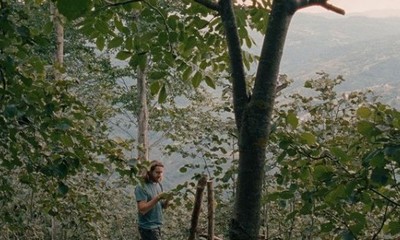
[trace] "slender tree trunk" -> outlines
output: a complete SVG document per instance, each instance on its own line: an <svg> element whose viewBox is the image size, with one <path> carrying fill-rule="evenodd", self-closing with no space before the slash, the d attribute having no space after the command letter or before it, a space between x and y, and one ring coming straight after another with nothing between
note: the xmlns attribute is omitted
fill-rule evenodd
<svg viewBox="0 0 400 240"><path fill-rule="evenodd" d="M54 80L62 80L62 73L61 69L63 68L64 56L64 36L63 17L58 11L57 7L55 6L53 2L50 2L50 8L51 20L53 21L55 33L56 43L56 50L54 54L54 69L53 67L54 75ZM56 218L52 216L51 219L51 239L54 240L59 239L58 234L60 231L60 225Z"/></svg>
<svg viewBox="0 0 400 240"><path fill-rule="evenodd" d="M148 114L147 91L146 68L142 69L138 68L138 77L137 81L138 91L139 111L138 126L138 161L149 161L149 152L148 129Z"/></svg>
<svg viewBox="0 0 400 240"><path fill-rule="evenodd" d="M50 3L51 15L52 20L53 22L56 35L56 45L54 71L54 75L55 79L61 79L62 75L61 70L63 66L64 58L64 33L63 20L62 22L63 17L58 11L57 7L52 3Z"/></svg>

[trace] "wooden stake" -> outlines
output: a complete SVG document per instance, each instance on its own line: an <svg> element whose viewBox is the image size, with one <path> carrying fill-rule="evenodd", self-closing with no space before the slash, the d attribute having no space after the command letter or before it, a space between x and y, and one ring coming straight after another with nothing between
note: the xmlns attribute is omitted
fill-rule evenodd
<svg viewBox="0 0 400 240"><path fill-rule="evenodd" d="M195 204L193 209L191 223L190 234L188 240L194 240L196 236L197 231L197 227L200 213L202 200L204 190L207 183L207 176L205 175L203 175L199 180L198 182L195 199Z"/></svg>
<svg viewBox="0 0 400 240"><path fill-rule="evenodd" d="M214 204L214 195L213 182L213 178L211 178L207 183L207 187L208 205L208 240L214 240L214 217L215 213Z"/></svg>

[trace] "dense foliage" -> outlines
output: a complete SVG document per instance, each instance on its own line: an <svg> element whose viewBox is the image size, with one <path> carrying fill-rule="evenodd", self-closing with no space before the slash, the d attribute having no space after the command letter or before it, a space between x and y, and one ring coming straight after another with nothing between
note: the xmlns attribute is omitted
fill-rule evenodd
<svg viewBox="0 0 400 240"><path fill-rule="evenodd" d="M135 80L137 69L148 67L150 99L152 106L150 123L155 142L165 141L155 147L166 159L170 155L185 159L177 165L188 180L176 186L173 206L166 212L167 222L164 230L166 239L186 239L189 225L196 180L200 174L209 174L216 183L216 234L227 237L237 174L237 133L234 126L231 89L223 30L219 21L201 6L190 1L135 1L119 2L79 0L58 0L55 4L65 16L65 62L62 68L54 64L55 39L48 1L14 1L2 0L0 5L0 236L5 239L131 239L136 237L136 206L131 191L136 181L137 168L131 160L135 138L128 134L125 142L115 131L110 132L109 126L131 129L122 113L127 113L134 126L137 115ZM343 81L340 77L333 79L322 73L318 79L308 81L304 87L311 90L309 94L282 95L278 98L267 156L266 176L264 180L261 218L263 223L260 234L269 239L329 238L358 239L379 239L399 237L400 173L400 111L378 102L371 92L355 92L338 95L334 88ZM247 32L248 28L263 32L269 1L261 1L251 7L235 6L241 44L249 48L254 44ZM257 58L244 51L244 63L248 70ZM206 217L202 214L200 229L206 231ZM62 71L63 79L55 77L54 71Z"/></svg>
<svg viewBox="0 0 400 240"><path fill-rule="evenodd" d="M310 96L304 96L297 94L290 95L290 102L280 103L276 117L276 127L273 139L274 144L271 152L269 174L265 199L267 215L265 220L267 236L279 236L287 239L292 238L331 237L349 239L383 239L390 236L399 236L399 181L399 155L400 151L399 138L399 111L379 102L371 92L358 92L344 93L339 97L334 88L344 80L340 77L332 79L326 74L321 74L318 79L307 81L305 87L313 90L317 93Z"/></svg>

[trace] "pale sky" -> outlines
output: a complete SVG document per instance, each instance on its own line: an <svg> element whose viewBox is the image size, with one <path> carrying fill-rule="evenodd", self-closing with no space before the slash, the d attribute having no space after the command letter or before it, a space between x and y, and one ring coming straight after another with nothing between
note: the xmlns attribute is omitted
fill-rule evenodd
<svg viewBox="0 0 400 240"><path fill-rule="evenodd" d="M400 0L328 0L328 3L332 4L343 9L348 13L358 13L367 11L378 10L400 10ZM303 10L301 11L312 12L323 12L324 10L323 8L319 7L311 7Z"/></svg>

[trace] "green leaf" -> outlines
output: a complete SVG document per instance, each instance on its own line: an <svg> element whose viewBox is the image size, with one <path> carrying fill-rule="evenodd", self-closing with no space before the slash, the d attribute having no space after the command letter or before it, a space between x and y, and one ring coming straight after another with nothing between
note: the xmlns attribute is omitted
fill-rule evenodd
<svg viewBox="0 0 400 240"><path fill-rule="evenodd" d="M387 226L385 229L386 231L387 232L394 236L395 235L399 234L400 232L400 221L391 221Z"/></svg>
<svg viewBox="0 0 400 240"><path fill-rule="evenodd" d="M189 37L188 39L184 39L187 40L183 42L184 46L184 50L185 52L190 50L193 49L196 44L196 38L193 36Z"/></svg>
<svg viewBox="0 0 400 240"><path fill-rule="evenodd" d="M335 228L333 227L335 227L333 223L330 222L328 223L321 224L321 232L327 233L328 232L329 232Z"/></svg>
<svg viewBox="0 0 400 240"><path fill-rule="evenodd" d="M301 134L300 137L303 143L305 143L309 145L312 145L316 143L316 138L312 133L308 132L305 132Z"/></svg>
<svg viewBox="0 0 400 240"><path fill-rule="evenodd" d="M166 32L162 31L161 31L158 36L158 39L159 43L157 43L161 46L165 46L163 45L167 44L169 38Z"/></svg>
<svg viewBox="0 0 400 240"><path fill-rule="evenodd" d="M108 48L113 49L111 48L116 48L121 46L123 42L123 38L121 37L117 37L113 38L110 42L109 41Z"/></svg>
<svg viewBox="0 0 400 240"><path fill-rule="evenodd" d="M120 60L125 60L129 58L130 56L131 58L132 53L127 51L121 51L117 53L116 58Z"/></svg>
<svg viewBox="0 0 400 240"><path fill-rule="evenodd" d="M164 71L154 71L156 72L152 72L150 73L150 77L151 79L158 80L163 78L168 74Z"/></svg>
<svg viewBox="0 0 400 240"><path fill-rule="evenodd" d="M63 196L67 194L69 190L69 187L66 185L61 181L58 183L58 190Z"/></svg>
<svg viewBox="0 0 400 240"><path fill-rule="evenodd" d="M387 157L391 158L400 163L400 145L392 145L384 148L384 153Z"/></svg>
<svg viewBox="0 0 400 240"><path fill-rule="evenodd" d="M91 1L89 0L57 0L57 7L60 13L70 20L73 20L84 15L85 14L90 11L91 5Z"/></svg>
<svg viewBox="0 0 400 240"><path fill-rule="evenodd" d="M326 202L332 205L339 203L338 200L342 199L346 197L346 189L344 185L340 185L327 194L325 198Z"/></svg>
<svg viewBox="0 0 400 240"><path fill-rule="evenodd" d="M65 178L68 174L68 168L65 164L61 163L62 164L58 164L54 169L54 175L58 176L60 178Z"/></svg>
<svg viewBox="0 0 400 240"><path fill-rule="evenodd" d="M135 68L138 67L143 70L145 67L147 63L147 59L146 54L134 54L131 58L129 63L131 66Z"/></svg>
<svg viewBox="0 0 400 240"><path fill-rule="evenodd" d="M216 88L216 86L214 82L209 76L205 76L205 81L208 86L214 89Z"/></svg>
<svg viewBox="0 0 400 240"><path fill-rule="evenodd" d="M376 136L382 132L377 128L375 126L373 123L366 121L361 121L357 123L357 128L358 132L365 136L371 137Z"/></svg>
<svg viewBox="0 0 400 240"><path fill-rule="evenodd" d="M199 86L202 80L202 74L200 72L196 72L192 79L192 84L196 89Z"/></svg>
<svg viewBox="0 0 400 240"><path fill-rule="evenodd" d="M362 118L366 118L370 117L372 113L370 109L366 107L360 107L357 111L357 116L361 117Z"/></svg>
<svg viewBox="0 0 400 240"><path fill-rule="evenodd" d="M99 32L104 34L108 34L113 33L110 29L110 28L107 22L103 21L96 21L94 24L95 30ZM85 31L88 35L91 35L91 32L93 32L93 30L94 29L90 28L89 29Z"/></svg>
<svg viewBox="0 0 400 240"><path fill-rule="evenodd" d="M155 81L151 83L150 88L150 92L152 96L153 94L153 96L157 94L160 90L160 86L161 87L159 82L157 81Z"/></svg>
<svg viewBox="0 0 400 240"><path fill-rule="evenodd" d="M389 180L390 176L390 172L386 169L382 168L374 168L371 174L371 181L379 186L383 186L387 184Z"/></svg>
<svg viewBox="0 0 400 240"><path fill-rule="evenodd" d="M293 192L289 191L284 191L280 193L279 194L279 199L286 199L284 200L290 199L294 197Z"/></svg>
<svg viewBox="0 0 400 240"><path fill-rule="evenodd" d="M96 44L97 48L101 51L104 49L105 45L105 41L104 37L100 36L96 39Z"/></svg>
<svg viewBox="0 0 400 240"><path fill-rule="evenodd" d="M335 147L331 149L332 154L337 158L338 158L341 163L345 163L349 161L350 160L351 160L349 156L341 149L337 147Z"/></svg>
<svg viewBox="0 0 400 240"><path fill-rule="evenodd" d="M185 71L183 72L182 76L182 80L186 82L186 80L187 82L189 78L192 73L192 69L191 67L187 67Z"/></svg>
<svg viewBox="0 0 400 240"><path fill-rule="evenodd" d="M353 234L358 235L363 231L366 223L365 215L357 212L352 212L349 217L355 224L353 224L350 226L350 230L351 228Z"/></svg>
<svg viewBox="0 0 400 240"><path fill-rule="evenodd" d="M297 114L293 111L289 111L288 115L287 116L286 120L289 125L291 125L291 127L295 129L296 128L297 128L299 122L297 116Z"/></svg>
<svg viewBox="0 0 400 240"><path fill-rule="evenodd" d="M106 174L108 172L106 168L105 167L104 163L102 163L92 162L91 165L95 168L98 173L102 174Z"/></svg>
<svg viewBox="0 0 400 240"><path fill-rule="evenodd" d="M344 230L341 235L342 235L342 239L345 240L353 240L355 239L352 233L348 230Z"/></svg>
<svg viewBox="0 0 400 240"><path fill-rule="evenodd" d="M333 171L332 167L328 166L320 165L314 167L313 175L316 180L319 181L326 181L331 179L333 175Z"/></svg>
<svg viewBox="0 0 400 240"><path fill-rule="evenodd" d="M160 90L158 98L158 102L160 103L164 103L166 101L167 95L165 86L164 84Z"/></svg>
<svg viewBox="0 0 400 240"><path fill-rule="evenodd" d="M306 81L304 85L305 88L312 88L313 87L312 82L313 81Z"/></svg>
<svg viewBox="0 0 400 240"><path fill-rule="evenodd" d="M385 164L386 164L384 152L380 149L379 149L370 153L364 158L363 159L363 164L367 166L377 167L380 168L384 168Z"/></svg>

